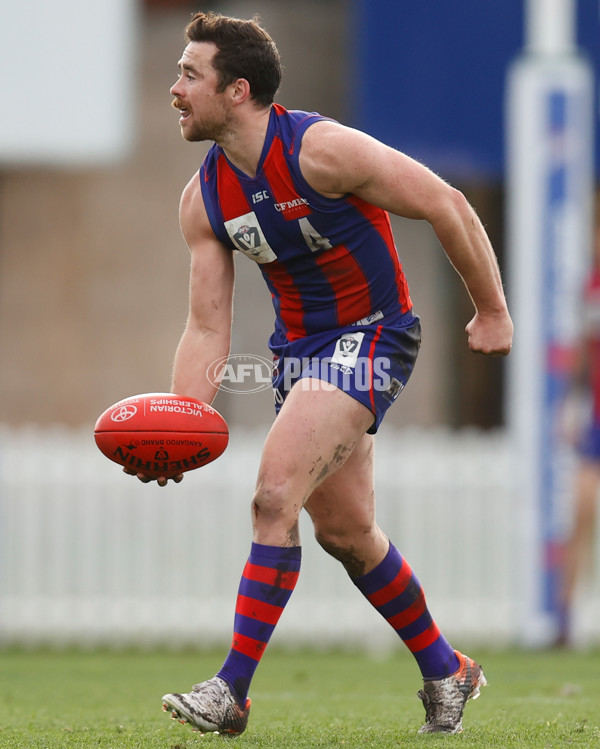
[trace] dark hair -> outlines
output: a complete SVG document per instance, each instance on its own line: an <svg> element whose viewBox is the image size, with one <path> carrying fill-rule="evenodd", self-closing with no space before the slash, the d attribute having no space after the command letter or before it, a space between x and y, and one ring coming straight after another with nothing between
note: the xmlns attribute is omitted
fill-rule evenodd
<svg viewBox="0 0 600 749"><path fill-rule="evenodd" d="M250 85L251 97L260 105L266 107L271 105L281 81L282 69L280 58L276 45L267 32L259 25L257 17L249 20L228 17L212 12L197 12L185 30L185 38L187 42L210 42L215 44L218 49L213 59L213 66L217 73L221 92L231 83L240 78L246 79Z"/></svg>

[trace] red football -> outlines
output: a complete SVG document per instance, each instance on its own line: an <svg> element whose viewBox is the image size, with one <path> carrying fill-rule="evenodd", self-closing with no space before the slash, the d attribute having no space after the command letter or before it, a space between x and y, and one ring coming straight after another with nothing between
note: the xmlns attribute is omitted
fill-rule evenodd
<svg viewBox="0 0 600 749"><path fill-rule="evenodd" d="M221 455L227 446L229 437L228 427L223 417L212 407L194 398L168 393L148 393L125 398L106 409L99 417L96 423L94 433L96 443L103 454L111 460L127 468L154 478L163 476L169 478L212 462Z"/></svg>

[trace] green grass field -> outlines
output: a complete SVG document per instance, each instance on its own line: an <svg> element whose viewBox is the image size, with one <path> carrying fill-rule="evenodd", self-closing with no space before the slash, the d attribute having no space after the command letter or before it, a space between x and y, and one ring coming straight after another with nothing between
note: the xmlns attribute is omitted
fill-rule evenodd
<svg viewBox="0 0 600 749"><path fill-rule="evenodd" d="M385 658L342 652L314 653L285 653L274 649L266 653L252 688L253 708L247 732L236 739L195 733L161 711L160 698L165 691L188 691L194 683L213 675L220 665L223 653L111 652L0 651L0 746L4 749L28 748L63 749L69 747L142 748L185 749L204 746L269 747L339 747L343 749L440 746L505 747L600 747L600 652L586 653L554 652L472 652L483 664L489 683L478 700L467 704L463 733L455 736L416 735L425 713L415 691L419 688L418 672L410 655L402 650Z"/></svg>

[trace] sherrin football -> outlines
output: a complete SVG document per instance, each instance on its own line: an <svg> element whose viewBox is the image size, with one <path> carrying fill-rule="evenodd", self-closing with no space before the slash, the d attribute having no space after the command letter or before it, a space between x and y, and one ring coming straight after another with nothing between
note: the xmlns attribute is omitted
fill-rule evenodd
<svg viewBox="0 0 600 749"><path fill-rule="evenodd" d="M194 398L170 393L149 393L128 397L112 405L99 416L95 425L94 435L97 446L106 457L122 466L153 478L163 477L170 478L205 465L213 461L221 455L227 446L229 437L228 427L223 417L212 407Z"/></svg>

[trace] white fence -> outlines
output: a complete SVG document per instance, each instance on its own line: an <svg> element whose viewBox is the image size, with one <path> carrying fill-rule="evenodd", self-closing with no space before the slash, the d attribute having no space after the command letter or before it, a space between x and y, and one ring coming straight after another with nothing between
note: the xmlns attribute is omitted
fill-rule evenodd
<svg viewBox="0 0 600 749"><path fill-rule="evenodd" d="M237 584L250 547L250 515L249 506L264 432L233 431L228 449L218 461L186 476L183 483L162 488L126 476L98 452L89 431L0 428L0 644L170 644L175 646L229 643ZM518 637L519 575L515 560L517 538L508 439L503 432L396 431L384 428L377 439L376 467L379 522L411 564L425 588L432 613L446 635L455 642L505 643ZM315 543L308 518L302 519L303 563L299 582L273 639L281 645L357 645L381 650L397 643L394 633L358 593L339 564L327 556ZM599 611L600 593L595 591L595 607Z"/></svg>

